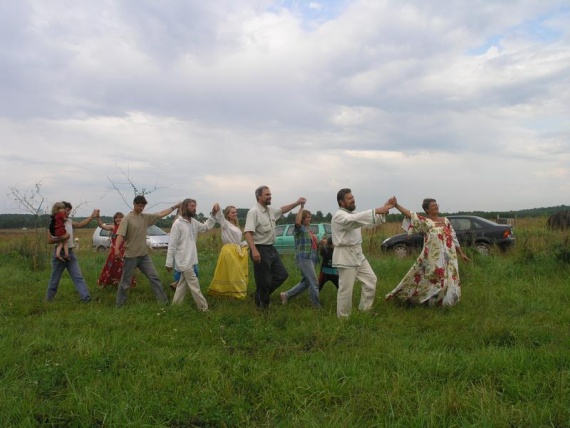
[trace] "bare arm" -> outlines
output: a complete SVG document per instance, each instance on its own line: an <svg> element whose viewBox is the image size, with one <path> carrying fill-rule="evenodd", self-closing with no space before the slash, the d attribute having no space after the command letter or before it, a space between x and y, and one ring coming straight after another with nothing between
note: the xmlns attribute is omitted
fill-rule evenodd
<svg viewBox="0 0 570 428"><path fill-rule="evenodd" d="M456 252L459 254L463 261L467 262L471 261L466 254L465 254L460 245L456 234L454 228L453 230L453 226L449 223L453 240L453 243L456 249Z"/></svg>
<svg viewBox="0 0 570 428"><path fill-rule="evenodd" d="M300 197L297 201L281 207L282 214L286 214L287 213L297 206L303 204L303 206L306 202L306 199L302 197Z"/></svg>
<svg viewBox="0 0 570 428"><path fill-rule="evenodd" d="M395 198L394 199L395 203L394 207L399 211L405 216L409 218L411 218L411 212L407 209L403 207L399 204Z"/></svg>
<svg viewBox="0 0 570 428"><path fill-rule="evenodd" d="M295 219L295 225L298 227L300 227L302 222L302 215L304 208L304 203L302 203L298 212Z"/></svg>
<svg viewBox="0 0 570 428"><path fill-rule="evenodd" d="M460 256L464 262L469 262L472 260L468 258L468 257L463 251L461 247L456 245L456 250L457 252Z"/></svg>
<svg viewBox="0 0 570 428"><path fill-rule="evenodd" d="M57 244L64 241L69 238L64 237L68 234L58 237L52 236L48 230L47 236L48 236L47 242L49 243L47 244Z"/></svg>
<svg viewBox="0 0 570 428"><path fill-rule="evenodd" d="M181 206L181 202L180 202L168 208L157 213L157 215L161 218L173 213L173 212Z"/></svg>
<svg viewBox="0 0 570 428"><path fill-rule="evenodd" d="M99 210L95 209L90 216L80 222L72 222L73 229L74 228L81 228L87 226L91 221L99 216Z"/></svg>
<svg viewBox="0 0 570 428"><path fill-rule="evenodd" d="M112 231L114 228L114 226L105 224L102 221L99 215L97 217L97 221L98 225L100 228L105 230Z"/></svg>
<svg viewBox="0 0 570 428"><path fill-rule="evenodd" d="M244 234L246 240L251 251L252 259L254 263L260 263L261 259L260 254L256 247L254 243L253 234L251 231L245 231Z"/></svg>
<svg viewBox="0 0 570 428"><path fill-rule="evenodd" d="M115 241L115 257L116 259L120 258L120 247L124 240L124 237L121 235L117 235Z"/></svg>

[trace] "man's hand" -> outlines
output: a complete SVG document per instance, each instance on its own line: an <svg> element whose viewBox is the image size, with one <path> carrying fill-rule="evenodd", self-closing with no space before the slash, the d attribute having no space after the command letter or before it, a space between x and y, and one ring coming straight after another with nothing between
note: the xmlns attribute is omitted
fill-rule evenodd
<svg viewBox="0 0 570 428"><path fill-rule="evenodd" d="M172 267L166 266L165 267L166 270L169 274L172 270Z"/></svg>
<svg viewBox="0 0 570 428"><path fill-rule="evenodd" d="M48 239L47 237L48 244L57 244L63 241L68 238L70 236L68 235L67 234L67 238L65 238L65 236L60 237L56 237L52 236L48 231Z"/></svg>
<svg viewBox="0 0 570 428"><path fill-rule="evenodd" d="M251 250L252 258L253 262L257 264L259 264L261 261L261 257L259 252L257 249L253 249Z"/></svg>

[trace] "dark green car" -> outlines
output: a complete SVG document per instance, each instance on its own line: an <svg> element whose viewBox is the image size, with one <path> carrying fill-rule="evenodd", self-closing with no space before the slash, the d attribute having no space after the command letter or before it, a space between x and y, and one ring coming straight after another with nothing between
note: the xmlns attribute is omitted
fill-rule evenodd
<svg viewBox="0 0 570 428"><path fill-rule="evenodd" d="M274 245L279 254L293 254L295 249L294 236L295 224L283 224L276 226L276 240ZM331 233L331 225L328 223L321 223L319 224L310 224L309 226L312 231L317 237L319 241L325 236L328 237Z"/></svg>

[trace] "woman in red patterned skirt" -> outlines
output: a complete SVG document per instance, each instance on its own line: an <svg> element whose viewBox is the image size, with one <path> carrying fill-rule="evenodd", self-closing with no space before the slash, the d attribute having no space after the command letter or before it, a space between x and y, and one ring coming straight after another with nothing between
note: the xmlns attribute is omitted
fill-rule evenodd
<svg viewBox="0 0 570 428"><path fill-rule="evenodd" d="M107 225L103 223L99 217L97 217L98 224L102 229L111 231L111 241L110 250L107 258L97 282L99 286L104 287L110 285L117 286L120 282L123 271L123 260L125 249L125 243L123 242L120 248L120 258L115 258L115 246L116 234L120 224L124 216L121 212L117 212L113 217L113 225ZM131 287L136 287L136 280L134 276L131 283Z"/></svg>

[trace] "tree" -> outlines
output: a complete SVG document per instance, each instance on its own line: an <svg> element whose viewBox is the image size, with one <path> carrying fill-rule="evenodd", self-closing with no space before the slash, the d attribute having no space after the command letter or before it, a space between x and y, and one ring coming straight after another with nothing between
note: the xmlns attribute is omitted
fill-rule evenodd
<svg viewBox="0 0 570 428"><path fill-rule="evenodd" d="M112 187L106 191L116 191L119 195L122 200L129 209L132 207L132 200L135 197L141 195L143 196L148 195L157 191L161 188L156 185L156 184L149 188L144 187L140 188L136 186L130 176L129 170L126 171L119 167L117 167L126 181L122 182L114 181L108 175L107 178ZM133 198L129 198L124 192L126 191L125 188L131 190L133 194ZM151 207L157 204L150 204Z"/></svg>
<svg viewBox="0 0 570 428"><path fill-rule="evenodd" d="M37 182L27 189L22 189L16 186L10 187L7 197L17 204L18 209L33 216L33 226L35 233L35 242L32 242L30 246L25 245L21 246L20 250L24 256L31 256L32 270L40 270L45 266L47 253L45 242L45 233L42 227L42 217L47 211L47 201L41 192L41 182Z"/></svg>

